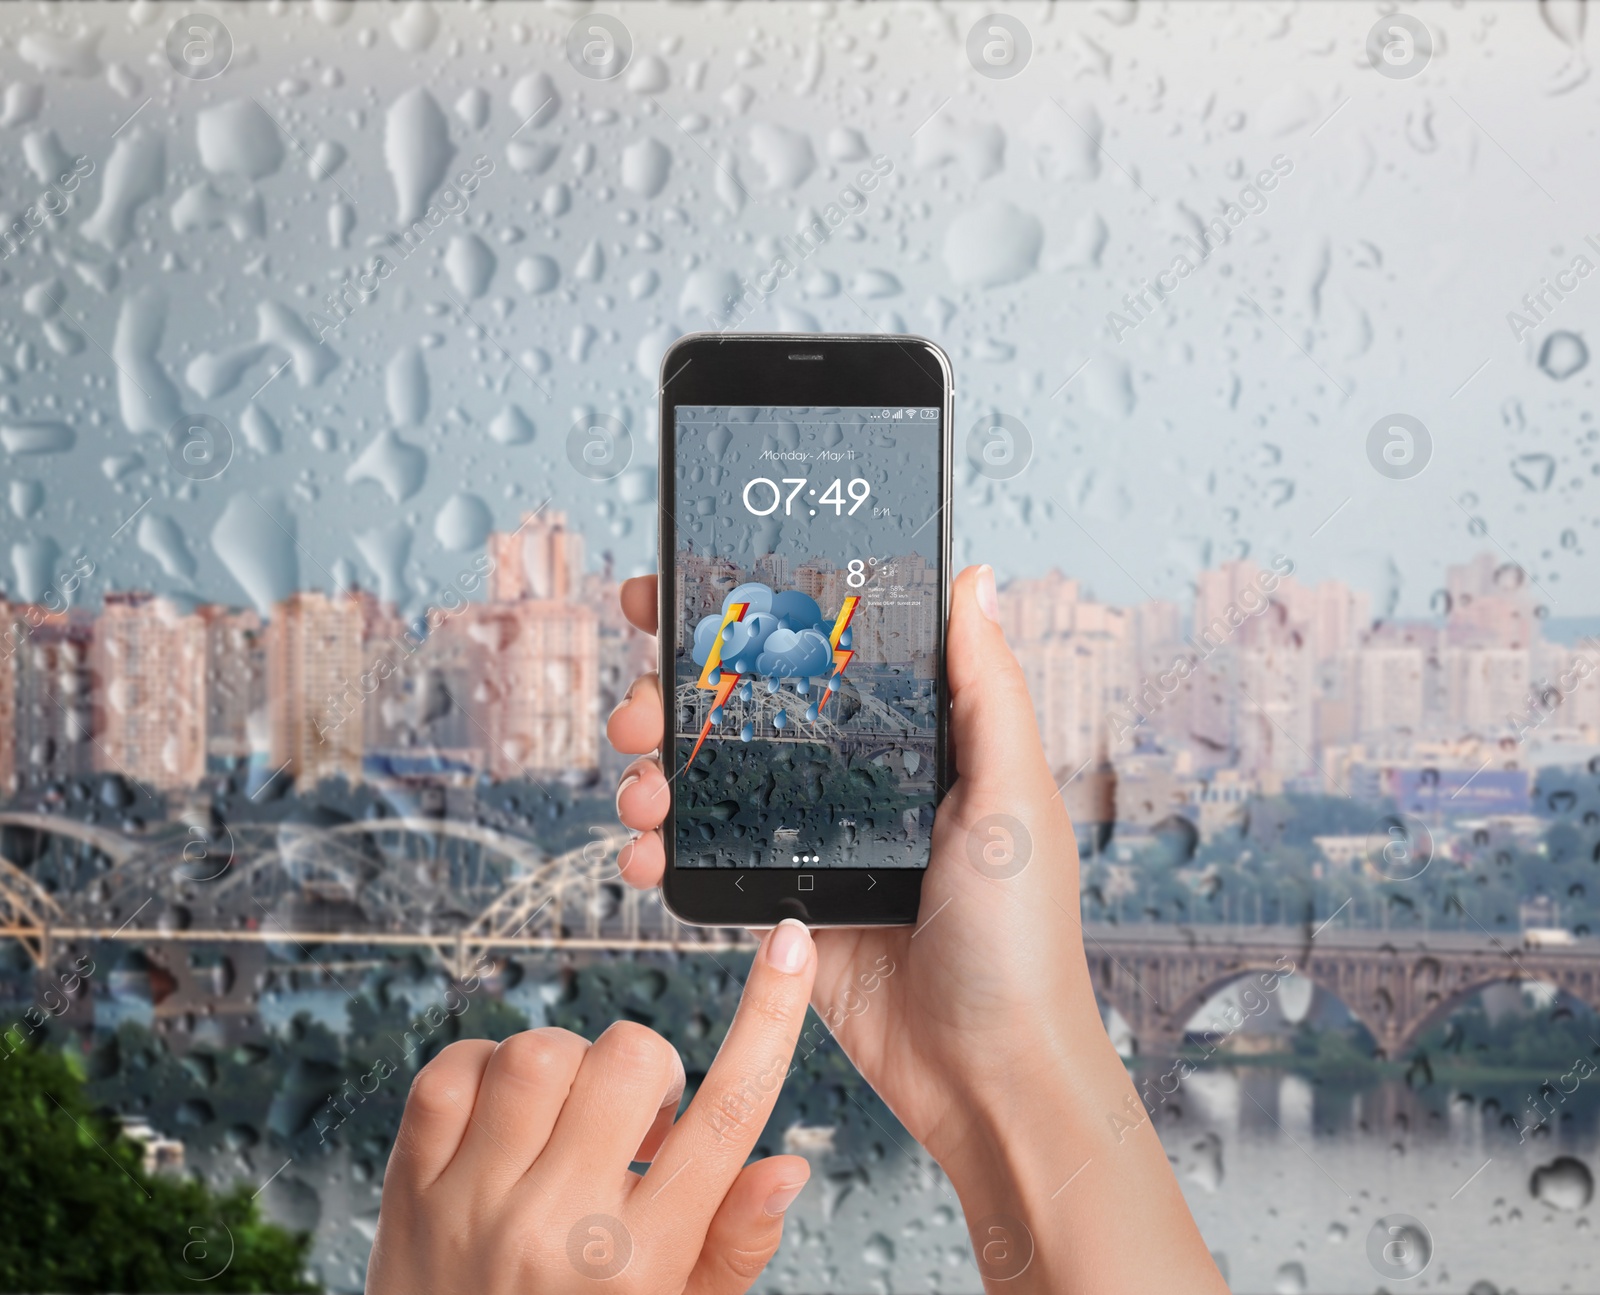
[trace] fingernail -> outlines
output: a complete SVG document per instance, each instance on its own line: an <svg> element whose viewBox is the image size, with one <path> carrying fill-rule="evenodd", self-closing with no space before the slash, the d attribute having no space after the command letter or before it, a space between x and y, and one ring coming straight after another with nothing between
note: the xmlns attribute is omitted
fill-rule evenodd
<svg viewBox="0 0 1600 1295"><path fill-rule="evenodd" d="M764 1207L765 1213L769 1216L778 1216L784 1213L802 1191L806 1183L802 1182L797 1184L780 1188L769 1196Z"/></svg>
<svg viewBox="0 0 1600 1295"><path fill-rule="evenodd" d="M620 814L620 803L623 793L632 785L640 780L640 775L636 774L628 774L618 785L616 795L616 802L618 811Z"/></svg>
<svg viewBox="0 0 1600 1295"><path fill-rule="evenodd" d="M994 574L992 567L984 563L979 569L976 584L976 600L980 610L989 620L998 624L999 612Z"/></svg>
<svg viewBox="0 0 1600 1295"><path fill-rule="evenodd" d="M807 960L812 942L807 928L798 920L790 918L780 923L773 931L767 946L767 959L772 967L787 974L795 974L803 968Z"/></svg>

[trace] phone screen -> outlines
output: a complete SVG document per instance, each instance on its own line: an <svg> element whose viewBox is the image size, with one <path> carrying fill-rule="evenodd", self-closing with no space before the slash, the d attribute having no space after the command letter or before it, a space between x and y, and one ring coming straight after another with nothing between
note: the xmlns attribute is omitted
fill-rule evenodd
<svg viewBox="0 0 1600 1295"><path fill-rule="evenodd" d="M674 410L677 652L673 664L672 776L675 784L676 866L689 868L914 868L927 866L937 794L936 746L942 633L940 409L679 406Z"/></svg>

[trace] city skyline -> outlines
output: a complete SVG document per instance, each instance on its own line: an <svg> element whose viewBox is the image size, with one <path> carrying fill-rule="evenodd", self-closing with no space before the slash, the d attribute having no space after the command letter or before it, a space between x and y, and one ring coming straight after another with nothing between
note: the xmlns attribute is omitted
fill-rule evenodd
<svg viewBox="0 0 1600 1295"><path fill-rule="evenodd" d="M1372 621L1370 595L1338 580L1301 584L1286 558L1265 567L1245 558L1203 573L1187 625L1177 604L1158 600L1117 608L1084 596L1078 582L1057 572L1035 581L1011 582L1001 593L1002 624L1027 676L1048 760L1077 818L1155 823L1182 804L1205 819L1205 806L1286 790L1413 800L1424 771L1451 788L1444 808L1459 814L1526 808L1532 773L1541 763L1574 763L1600 750L1600 654L1546 640L1522 571L1483 552L1448 571L1448 611L1438 619ZM1118 771L1116 806L1102 805L1111 784L1093 772L1109 765Z"/></svg>
<svg viewBox="0 0 1600 1295"><path fill-rule="evenodd" d="M635 672L654 667L653 641L623 622L610 569L589 570L584 539L559 512L528 513L516 531L491 533L473 567L425 613L409 618L365 589L301 590L278 602L266 619L252 608L181 603L148 591L111 591L97 614L81 607L54 612L0 599L0 786L11 788L92 771L116 771L160 790L186 789L232 764L313 784L324 778L595 778L602 761L601 718ZM1352 782L1376 785L1370 766L1474 768L1489 791L1498 772L1533 764L1518 727L1574 750L1600 744L1600 676L1583 669L1586 652L1546 639L1521 570L1484 553L1449 569L1445 613L1430 620L1371 620L1372 594L1338 579L1303 584L1286 558L1264 567L1246 558L1202 572L1190 608L1162 599L1120 606L1100 602L1060 570L1001 588L1002 626L1026 673L1050 767L1067 785L1097 761L1149 769L1164 760L1191 806L1219 770L1231 770L1258 792L1293 787L1347 795ZM679 587L691 613L704 614L745 571L729 561L687 554ZM768 557L749 573L799 583L826 605L837 601L838 574ZM909 645L908 660L925 657L930 630L923 618L883 630ZM934 570L909 554L897 579L926 585Z"/></svg>
<svg viewBox="0 0 1600 1295"><path fill-rule="evenodd" d="M304 787L334 776L352 783L383 777L595 778L600 771L602 702L653 661L652 640L625 624L610 571L587 571L582 540L559 511L528 513L517 531L491 534L472 571L425 613L408 619L367 590L299 591L277 602L266 619L253 609L204 604L186 609L163 595L136 590L107 594L97 615L79 607L56 612L0 599L5 649L0 655L0 789L10 790L93 772L116 772L161 791L181 791L243 761L254 773L287 774Z"/></svg>

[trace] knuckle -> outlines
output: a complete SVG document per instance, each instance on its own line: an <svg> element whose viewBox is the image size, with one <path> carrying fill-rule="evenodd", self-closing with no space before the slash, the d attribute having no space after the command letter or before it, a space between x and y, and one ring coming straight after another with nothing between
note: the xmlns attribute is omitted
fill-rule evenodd
<svg viewBox="0 0 1600 1295"><path fill-rule="evenodd" d="M742 1283L750 1283L757 1279L767 1267L777 1247L777 1237L771 1243L756 1249L745 1249L731 1245L722 1251L721 1261L728 1274Z"/></svg>
<svg viewBox="0 0 1600 1295"><path fill-rule="evenodd" d="M570 1076L587 1045L575 1035L565 1030L541 1030L524 1031L510 1036L497 1045L495 1055L496 1073L527 1084L542 1087Z"/></svg>
<svg viewBox="0 0 1600 1295"><path fill-rule="evenodd" d="M494 1045L486 1040L459 1040L447 1046L417 1073L412 1082L408 1096L408 1106L415 1106L420 1116L431 1117L471 1109L486 1060Z"/></svg>
<svg viewBox="0 0 1600 1295"><path fill-rule="evenodd" d="M755 1120L756 1111L749 1103L735 1094L727 1093L713 1106L708 1123L712 1136L711 1143L712 1147L729 1142L737 1144L754 1140L765 1122Z"/></svg>
<svg viewBox="0 0 1600 1295"><path fill-rule="evenodd" d="M658 1069L667 1069L675 1064L677 1056L675 1048L662 1036L653 1030L636 1022L623 1020L613 1023L604 1033L596 1046L603 1042L607 1058L622 1066Z"/></svg>
<svg viewBox="0 0 1600 1295"><path fill-rule="evenodd" d="M741 1004L740 1010L748 1013L753 1022L760 1028L763 1034L779 1034L792 1028L807 1005L805 1000L791 1001L793 996L782 991L788 986L778 987L774 986L771 992L759 992L748 994Z"/></svg>
<svg viewBox="0 0 1600 1295"><path fill-rule="evenodd" d="M465 1092L461 1074L453 1069L443 1065L437 1059L420 1070L413 1080L408 1098L408 1105L422 1118L446 1116L470 1102L472 1094Z"/></svg>

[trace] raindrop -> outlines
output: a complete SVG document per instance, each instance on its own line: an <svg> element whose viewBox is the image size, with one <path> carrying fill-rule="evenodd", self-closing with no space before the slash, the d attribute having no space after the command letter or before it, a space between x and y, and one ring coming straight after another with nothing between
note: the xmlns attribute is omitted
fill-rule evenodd
<svg viewBox="0 0 1600 1295"><path fill-rule="evenodd" d="M1565 1211L1574 1211L1585 1208L1593 1197L1594 1185L1592 1173L1584 1162L1570 1156L1560 1156L1548 1164L1536 1168L1530 1178L1529 1185L1530 1194L1546 1205Z"/></svg>
<svg viewBox="0 0 1600 1295"><path fill-rule="evenodd" d="M1188 863L1194 855L1199 843L1199 832L1191 820L1180 815L1171 815L1156 823L1152 830L1157 846L1156 860L1161 866L1179 867Z"/></svg>
<svg viewBox="0 0 1600 1295"><path fill-rule="evenodd" d="M238 176L245 179L256 180L276 172L284 159L283 137L275 122L253 98L232 100L200 111L196 118L197 145L202 165L213 174Z"/></svg>
<svg viewBox="0 0 1600 1295"><path fill-rule="evenodd" d="M809 139L805 134L775 125L762 123L751 127L749 138L750 149L757 161L765 169L768 189L795 189L810 175L816 164L815 154Z"/></svg>
<svg viewBox="0 0 1600 1295"><path fill-rule="evenodd" d="M503 409L489 424L490 435L496 442L506 445L521 445L532 441L535 434L534 424L517 405L513 404Z"/></svg>
<svg viewBox="0 0 1600 1295"><path fill-rule="evenodd" d="M657 196L666 185L672 162L671 151L655 138L647 138L629 145L622 152L620 168L621 183L625 189L647 198Z"/></svg>
<svg viewBox="0 0 1600 1295"><path fill-rule="evenodd" d="M452 236L445 254L444 265L456 292L470 299L481 297L487 292L496 269L496 256L476 233Z"/></svg>
<svg viewBox="0 0 1600 1295"><path fill-rule="evenodd" d="M400 426L413 426L421 423L426 416L429 404L429 380L420 349L415 345L408 345L401 348L392 356L385 370L385 388L387 404L391 419Z"/></svg>
<svg viewBox="0 0 1600 1295"><path fill-rule="evenodd" d="M515 272L517 281L524 291L532 295L539 295L550 291L558 284L560 277L559 266L553 258L542 254L535 254L520 261Z"/></svg>
<svg viewBox="0 0 1600 1295"><path fill-rule="evenodd" d="M963 212L948 226L943 245L943 260L953 280L964 286L988 288L1015 282L1030 275L1035 268L1043 238L1043 226L1037 218L1008 203L990 202Z"/></svg>
<svg viewBox="0 0 1600 1295"><path fill-rule="evenodd" d="M384 156L397 196L397 220L403 226L409 226L423 217L430 196L444 178L455 150L449 139L447 120L437 102L426 89L418 87L406 92L392 104L386 116Z"/></svg>
<svg viewBox="0 0 1600 1295"><path fill-rule="evenodd" d="M1585 367L1589 358L1589 353L1586 344L1580 336L1568 331L1557 331L1550 334L1541 346L1538 357L1538 366L1550 377L1558 381L1565 380Z"/></svg>
<svg viewBox="0 0 1600 1295"><path fill-rule="evenodd" d="M1553 478L1556 465L1553 456L1545 453L1532 453L1519 456L1511 462L1511 472L1530 491L1541 492L1549 488Z"/></svg>
<svg viewBox="0 0 1600 1295"><path fill-rule="evenodd" d="M482 547L493 524L489 508L481 498L468 492L457 492L448 499L435 518L434 529L435 537L445 549L455 552L463 552Z"/></svg>
<svg viewBox="0 0 1600 1295"><path fill-rule="evenodd" d="M1273 1291L1278 1295L1304 1295L1307 1289L1307 1279L1304 1266L1297 1262L1286 1262L1279 1267L1274 1276Z"/></svg>
<svg viewBox="0 0 1600 1295"><path fill-rule="evenodd" d="M25 520L38 511L44 501L44 489L39 481L18 478L12 481L9 488L9 504L12 511L17 518Z"/></svg>

